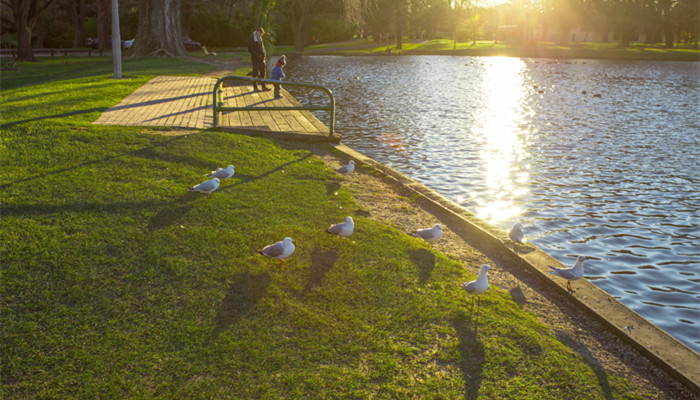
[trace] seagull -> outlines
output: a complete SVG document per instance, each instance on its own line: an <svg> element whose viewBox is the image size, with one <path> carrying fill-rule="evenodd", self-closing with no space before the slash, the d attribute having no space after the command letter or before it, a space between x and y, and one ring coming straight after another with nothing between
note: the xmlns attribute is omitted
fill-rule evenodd
<svg viewBox="0 0 700 400"><path fill-rule="evenodd" d="M419 229L411 234L412 236L421 238L430 244L431 249L432 248L432 244L440 239L443 233L442 229L440 224L436 224L431 228Z"/></svg>
<svg viewBox="0 0 700 400"><path fill-rule="evenodd" d="M337 169L335 169L335 172L337 172L343 175L348 175L353 172L355 167L355 163L354 160L350 160L348 164Z"/></svg>
<svg viewBox="0 0 700 400"><path fill-rule="evenodd" d="M518 243L523 243L525 242L524 238L524 234L520 223L516 223L509 232L509 236L512 241Z"/></svg>
<svg viewBox="0 0 700 400"><path fill-rule="evenodd" d="M217 170L213 171L209 174L206 176L218 178L222 180L228 179L232 177L234 174L234 168L231 164L226 168L218 168Z"/></svg>
<svg viewBox="0 0 700 400"><path fill-rule="evenodd" d="M476 280L468 282L462 284L462 289L464 289L468 294L478 296L480 295L484 293L489 289L488 278L487 274L488 270L492 269L489 265L485 264L480 267L480 271L478 276ZM477 304L477 313L480 302L479 300ZM481 298L477 297L477 301ZM473 308L473 302L472 305Z"/></svg>
<svg viewBox="0 0 700 400"><path fill-rule="evenodd" d="M211 194L214 191L219 187L220 179L215 177L211 179L192 187L187 190L190 191L196 191L207 194Z"/></svg>
<svg viewBox="0 0 700 400"><path fill-rule="evenodd" d="M344 223L340 223L332 225L328 228L327 228L325 232L339 236L344 238L348 237L353 233L354 227L354 222L351 216L347 216Z"/></svg>
<svg viewBox="0 0 700 400"><path fill-rule="evenodd" d="M549 266L553 271L550 272L550 275L557 275L567 279L567 284L566 286L569 291L573 291L571 287L571 281L581 279L583 276L584 270L583 265L586 258L583 256L578 256L576 262L572 268L556 268Z"/></svg>
<svg viewBox="0 0 700 400"><path fill-rule="evenodd" d="M262 254L262 255L280 260L280 265L284 267L284 260L292 255L295 251L295 247L293 241L290 237L286 237L283 241L280 241L265 247L261 250L257 250L257 253Z"/></svg>

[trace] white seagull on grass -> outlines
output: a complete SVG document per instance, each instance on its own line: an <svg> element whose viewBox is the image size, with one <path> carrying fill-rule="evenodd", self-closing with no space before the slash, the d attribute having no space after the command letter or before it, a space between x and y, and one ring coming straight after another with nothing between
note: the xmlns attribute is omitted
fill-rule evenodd
<svg viewBox="0 0 700 400"><path fill-rule="evenodd" d="M420 238L429 243L432 249L432 243L437 242L441 237L443 233L442 229L440 224L436 224L431 228L419 229L411 234L412 236Z"/></svg>
<svg viewBox="0 0 700 400"><path fill-rule="evenodd" d="M480 267L480 271L477 279L469 282L463 283L461 287L470 295L479 296L484 293L489 289L488 278L487 274L491 267L485 264ZM477 297L478 302L477 305L477 313L480 303L480 297ZM472 309L474 305L472 301Z"/></svg>
<svg viewBox="0 0 700 400"><path fill-rule="evenodd" d="M292 255L295 251L295 247L293 241L289 236L283 239L285 240L266 246L261 250L257 250L257 253L261 254L268 257L277 259L280 261L280 265L284 267L284 260Z"/></svg>
<svg viewBox="0 0 700 400"><path fill-rule="evenodd" d="M213 171L209 174L206 176L218 178L222 180L225 180L231 178L234 174L234 168L231 164L226 168L218 168L217 170Z"/></svg>
<svg viewBox="0 0 700 400"><path fill-rule="evenodd" d="M219 178L213 178L188 189L188 191L196 191L207 194L211 194L214 191L219 187L220 182Z"/></svg>
<svg viewBox="0 0 700 400"><path fill-rule="evenodd" d="M341 223L335 224L327 228L325 232L339 236L344 238L348 237L353 233L354 227L354 222L351 216L347 216L345 222Z"/></svg>
<svg viewBox="0 0 700 400"><path fill-rule="evenodd" d="M355 163L354 160L350 160L348 164L337 169L334 171L343 175L348 175L353 172L355 167Z"/></svg>
<svg viewBox="0 0 700 400"><path fill-rule="evenodd" d="M572 291L571 285L571 281L581 279L583 276L584 270L583 265L586 258L583 256L578 256L576 262L572 268L556 268L549 266L553 271L550 272L550 275L557 275L563 277L568 281L566 286L569 291Z"/></svg>

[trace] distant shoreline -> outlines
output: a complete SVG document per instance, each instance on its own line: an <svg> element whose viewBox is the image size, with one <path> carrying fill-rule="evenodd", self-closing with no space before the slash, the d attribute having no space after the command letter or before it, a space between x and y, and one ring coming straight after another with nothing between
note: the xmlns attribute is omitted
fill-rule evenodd
<svg viewBox="0 0 700 400"><path fill-rule="evenodd" d="M311 46L305 48L303 52L298 52L288 47L276 47L274 52L301 55L443 55L488 57L492 56L530 58L579 59L637 60L650 61L700 61L700 50L691 46L667 48L656 45L633 44L629 47L621 48L614 43L576 42L565 45L544 42L530 45L513 45L490 42L477 42L476 44L458 43L455 50L453 42L445 39L429 41L405 41L401 50L396 50L395 43L388 44L369 42L357 39L352 41Z"/></svg>

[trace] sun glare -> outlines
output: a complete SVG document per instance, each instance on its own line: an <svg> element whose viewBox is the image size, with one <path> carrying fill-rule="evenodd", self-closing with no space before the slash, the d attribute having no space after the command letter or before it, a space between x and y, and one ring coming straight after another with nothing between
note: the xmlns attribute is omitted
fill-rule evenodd
<svg viewBox="0 0 700 400"><path fill-rule="evenodd" d="M488 203L482 199L474 199L478 205L476 210L479 217L495 224L516 218L523 210L515 203L516 199L528 193L523 184L529 179L527 172L520 170L519 162L525 155L524 143L521 138L522 131L521 126L526 113L522 106L522 99L525 94L521 71L526 67L522 60L514 58L493 58L484 61L484 75L482 92L486 95L480 135L483 144L480 156L483 162L485 179L488 194L484 198L497 199Z"/></svg>

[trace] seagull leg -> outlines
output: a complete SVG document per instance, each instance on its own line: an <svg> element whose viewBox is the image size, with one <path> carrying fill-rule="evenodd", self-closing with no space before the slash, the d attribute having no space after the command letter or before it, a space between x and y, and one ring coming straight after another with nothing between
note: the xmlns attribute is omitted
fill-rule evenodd
<svg viewBox="0 0 700 400"><path fill-rule="evenodd" d="M280 261L280 266L284 267L285 266L284 264L284 260L282 259L278 260Z"/></svg>

